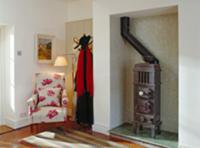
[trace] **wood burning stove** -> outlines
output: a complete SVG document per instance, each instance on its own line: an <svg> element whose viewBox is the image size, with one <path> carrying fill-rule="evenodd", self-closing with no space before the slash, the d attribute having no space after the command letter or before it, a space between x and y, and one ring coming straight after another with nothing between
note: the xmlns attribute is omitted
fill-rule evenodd
<svg viewBox="0 0 200 148"><path fill-rule="evenodd" d="M137 64L135 65L134 74L134 123L136 132L138 133L140 128L144 127L151 128L151 137L155 137L156 132L159 133L160 131L160 123L161 125L160 116L160 68L159 64L148 64L144 63L142 64Z"/></svg>
<svg viewBox="0 0 200 148"><path fill-rule="evenodd" d="M140 63L135 65L134 72L134 121L133 123L135 131L138 135L140 129L147 128L151 129L151 137L155 137L157 133L160 133L160 126L161 124L160 117L160 71L159 60L144 46L130 33L129 28L129 24L130 20L129 17L122 17L121 20L121 33L122 37L128 41L138 52L142 55L143 59L146 63Z"/></svg>

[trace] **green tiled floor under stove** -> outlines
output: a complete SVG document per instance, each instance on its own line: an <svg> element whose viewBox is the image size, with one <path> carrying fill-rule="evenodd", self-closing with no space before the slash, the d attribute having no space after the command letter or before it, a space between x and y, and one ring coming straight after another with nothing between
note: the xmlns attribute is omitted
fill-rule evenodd
<svg viewBox="0 0 200 148"><path fill-rule="evenodd" d="M126 123L118 127L111 130L110 133L114 135L121 136L119 137L127 138L131 140L136 140L142 142L159 146L169 148L177 148L178 146L178 134L174 133L173 133L162 131L161 134L156 136L156 138L151 138L150 135L150 131L145 130L141 131L139 135L134 134L133 129L131 124Z"/></svg>

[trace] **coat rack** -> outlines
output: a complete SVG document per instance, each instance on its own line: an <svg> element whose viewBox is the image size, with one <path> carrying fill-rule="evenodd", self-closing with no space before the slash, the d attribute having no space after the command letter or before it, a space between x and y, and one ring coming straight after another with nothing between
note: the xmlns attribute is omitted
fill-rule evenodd
<svg viewBox="0 0 200 148"><path fill-rule="evenodd" d="M87 37L84 33L83 36L79 39L75 37L74 36L73 40L76 45L74 48L75 49L79 48L79 50L81 49L78 47L83 46L85 45L83 45L85 41L86 43L88 40L89 43L86 45L91 45L93 42L94 41L90 39L92 39L92 36L88 35ZM84 40L82 39L85 38ZM90 40L91 40L92 41L90 41ZM87 41L86 41L86 40L87 40Z"/></svg>

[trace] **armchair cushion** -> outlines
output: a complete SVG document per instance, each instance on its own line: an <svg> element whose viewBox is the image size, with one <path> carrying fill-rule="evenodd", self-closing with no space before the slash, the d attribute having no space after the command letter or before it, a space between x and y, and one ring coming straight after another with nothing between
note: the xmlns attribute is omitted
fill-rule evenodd
<svg viewBox="0 0 200 148"><path fill-rule="evenodd" d="M41 73L37 75L36 78L36 93L41 90L47 88L59 88L64 89L65 87L65 78L64 74L60 73Z"/></svg>
<svg viewBox="0 0 200 148"><path fill-rule="evenodd" d="M66 108L62 107L56 107L48 106L44 106L46 107L41 107L36 110L35 111L32 116L33 116L32 121L32 123L39 123L43 122L47 123L50 122L54 122L65 121L66 120L67 112Z"/></svg>
<svg viewBox="0 0 200 148"><path fill-rule="evenodd" d="M48 106L61 106L60 102L61 94L61 88L46 88L44 89L43 89L39 91L38 92L39 96L38 97L38 103L37 107Z"/></svg>

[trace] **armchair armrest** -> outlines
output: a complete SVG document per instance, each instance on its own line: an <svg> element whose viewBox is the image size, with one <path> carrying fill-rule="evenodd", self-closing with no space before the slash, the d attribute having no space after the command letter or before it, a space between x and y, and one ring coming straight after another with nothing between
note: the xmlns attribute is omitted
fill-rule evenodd
<svg viewBox="0 0 200 148"><path fill-rule="evenodd" d="M29 114L30 116L35 109L36 109L37 99L37 94L34 94L33 96L26 101L28 105L28 108Z"/></svg>
<svg viewBox="0 0 200 148"><path fill-rule="evenodd" d="M69 100L67 96L66 90L65 88L62 92L62 96L61 101L63 107L66 107Z"/></svg>

